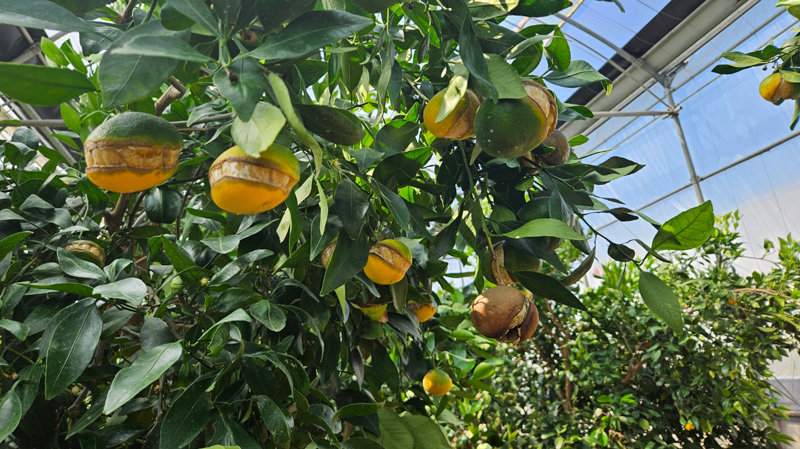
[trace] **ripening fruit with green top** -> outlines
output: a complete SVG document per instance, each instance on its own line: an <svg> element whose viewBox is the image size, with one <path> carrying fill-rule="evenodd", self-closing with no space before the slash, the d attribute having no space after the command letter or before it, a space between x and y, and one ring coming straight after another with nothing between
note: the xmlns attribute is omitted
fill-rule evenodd
<svg viewBox="0 0 800 449"><path fill-rule="evenodd" d="M364 272L368 278L377 284L384 285L390 285L401 281L412 264L412 256L407 246L398 240L392 239L386 239L375 244L370 250L367 264L364 268Z"/></svg>
<svg viewBox="0 0 800 449"><path fill-rule="evenodd" d="M171 177L177 169L182 140L177 128L161 117L139 112L125 112L107 120L91 132L84 143L85 156L87 165L86 174L89 180L99 187L118 193L130 193L149 189L162 183Z"/></svg>
<svg viewBox="0 0 800 449"><path fill-rule="evenodd" d="M476 112L480 104L480 98L473 91L468 89L452 111L440 121L436 121L444 99L446 90L442 90L433 96L428 103L423 113L423 120L426 127L435 137L462 140L474 136L474 129L473 124Z"/></svg>

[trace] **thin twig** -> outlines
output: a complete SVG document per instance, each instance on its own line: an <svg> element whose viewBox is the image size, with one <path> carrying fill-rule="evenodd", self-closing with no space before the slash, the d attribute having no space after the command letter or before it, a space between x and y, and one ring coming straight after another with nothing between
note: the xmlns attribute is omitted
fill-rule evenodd
<svg viewBox="0 0 800 449"><path fill-rule="evenodd" d="M118 18L117 23L121 24L130 22L133 18L133 12L139 0L130 0L125 9L121 17Z"/></svg>

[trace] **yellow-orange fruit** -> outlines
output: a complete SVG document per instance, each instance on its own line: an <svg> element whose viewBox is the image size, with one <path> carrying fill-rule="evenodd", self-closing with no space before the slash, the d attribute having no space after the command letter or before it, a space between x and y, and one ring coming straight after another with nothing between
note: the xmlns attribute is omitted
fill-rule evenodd
<svg viewBox="0 0 800 449"><path fill-rule="evenodd" d="M471 311L471 319L475 327L480 333L489 338L493 338L503 342L515 343L529 339L535 331L539 322L538 308L518 290L509 286L501 285L485 291L474 300Z"/></svg>
<svg viewBox="0 0 800 449"><path fill-rule="evenodd" d="M779 104L788 99L797 99L800 95L800 85L786 81L781 75L782 74L776 72L766 77L759 85L759 92L762 98L775 104Z"/></svg>
<svg viewBox="0 0 800 449"><path fill-rule="evenodd" d="M429 393L436 396L441 396L446 394L452 389L452 381L449 375L443 370L437 368L428 372L423 379L423 388Z"/></svg>
<svg viewBox="0 0 800 449"><path fill-rule="evenodd" d="M221 154L214 162L209 170L209 179L212 199L217 206L226 211L238 214L255 214L269 210L284 202L299 179L299 163L291 151L279 144L273 144L256 157L249 156L238 146L232 147Z"/></svg>
<svg viewBox="0 0 800 449"><path fill-rule="evenodd" d="M431 303L413 303L409 305L409 306L416 314L420 323L427 321L434 316L437 311L436 307Z"/></svg>
<svg viewBox="0 0 800 449"><path fill-rule="evenodd" d="M480 98L472 91L468 89L459 101L454 110L440 121L436 121L439 112L443 102L446 90L442 90L433 96L428 103L423 113L423 120L426 127L431 133L437 137L461 140L474 136L473 124L476 112L480 104Z"/></svg>
<svg viewBox="0 0 800 449"><path fill-rule="evenodd" d="M360 310L363 313L371 320L379 322L384 323L388 322L388 317L387 304L352 304L355 308Z"/></svg>
<svg viewBox="0 0 800 449"><path fill-rule="evenodd" d="M77 240L79 241L74 241L64 246L64 249L82 259L92 262L101 267L103 267L105 263L105 254L103 249L95 242L84 240Z"/></svg>
<svg viewBox="0 0 800 449"><path fill-rule="evenodd" d="M154 187L169 179L178 167L178 159L182 143L181 137L177 129L163 118L148 114L136 112L126 112L105 121L88 136L84 144L86 163L86 175L95 185L113 192L124 193L136 192Z"/></svg>
<svg viewBox="0 0 800 449"><path fill-rule="evenodd" d="M378 284L384 285L388 285L396 283L403 279L412 262L412 258L409 250L406 245L397 240L391 239L386 239L375 244L370 250L367 264L364 268L364 272L369 279Z"/></svg>

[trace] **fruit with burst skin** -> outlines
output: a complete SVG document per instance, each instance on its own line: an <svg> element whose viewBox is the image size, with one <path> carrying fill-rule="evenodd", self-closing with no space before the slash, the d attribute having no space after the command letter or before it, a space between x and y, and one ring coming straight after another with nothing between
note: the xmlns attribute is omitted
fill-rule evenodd
<svg viewBox="0 0 800 449"><path fill-rule="evenodd" d="M545 131L545 138L549 136L554 132L557 125L558 115L558 108L554 97L543 85L531 80L523 80L523 84L529 99L538 105L546 118L547 127Z"/></svg>
<svg viewBox="0 0 800 449"><path fill-rule="evenodd" d="M512 343L521 342L531 338L538 325L539 319L538 308L518 290L510 286L502 285L484 291L473 301L471 312L471 319L475 327L480 333L489 338L493 338L499 341Z"/></svg>
<svg viewBox="0 0 800 449"><path fill-rule="evenodd" d="M762 98L775 104L780 104L785 100L800 98L800 84L792 83L785 80L780 73L776 72L766 77L759 85L759 92Z"/></svg>
<svg viewBox="0 0 800 449"><path fill-rule="evenodd" d="M101 246L94 242L85 240L78 240L69 243L63 247L65 250L80 258L94 263L102 268L105 263L105 253Z"/></svg>
<svg viewBox="0 0 800 449"><path fill-rule="evenodd" d="M273 144L255 158L247 154L238 146L232 147L221 154L214 162L209 171L209 179L212 199L217 206L228 212L239 214L255 214L272 209L285 201L292 189L299 179L299 163L291 151L282 145Z"/></svg>
<svg viewBox="0 0 800 449"><path fill-rule="evenodd" d="M488 101L484 102L478 110L475 120L475 133L477 142L482 150L491 156L505 158L517 158L527 154L534 148L541 144L547 136L546 132L548 127L547 118L540 107L529 98L521 99L503 99L496 102Z"/></svg>
<svg viewBox="0 0 800 449"><path fill-rule="evenodd" d="M543 145L555 148L555 150L545 154L540 154L535 157L543 164L552 166L565 164L569 159L571 153L569 142L565 135L560 130L555 130L548 138L543 141Z"/></svg>
<svg viewBox="0 0 800 449"><path fill-rule="evenodd" d="M386 239L375 244L370 250L367 264L364 268L364 272L369 279L378 284L385 285L390 285L398 282L403 279L412 262L411 254L407 246L398 240L390 239Z"/></svg>
<svg viewBox="0 0 800 449"><path fill-rule="evenodd" d="M474 131L473 124L476 112L480 104L480 98L472 91L468 89L456 105L455 109L440 121L436 121L438 115L444 99L446 90L440 91L431 98L426 107L423 114L423 120L426 127L431 133L437 137L458 140L462 140L474 136Z"/></svg>
<svg viewBox="0 0 800 449"><path fill-rule="evenodd" d="M431 303L412 303L408 305L416 314L420 323L427 321L433 317L437 311L436 307Z"/></svg>
<svg viewBox="0 0 800 449"><path fill-rule="evenodd" d="M441 396L446 394L452 389L452 381L449 375L444 371L438 368L428 372L423 379L423 388L429 393L435 396Z"/></svg>
<svg viewBox="0 0 800 449"><path fill-rule="evenodd" d="M91 132L84 144L87 167L86 175L95 185L113 192L127 193L145 190L161 184L172 176L178 167L178 159L182 143L181 137L177 129L163 118L148 114L136 112L126 112L105 121Z"/></svg>

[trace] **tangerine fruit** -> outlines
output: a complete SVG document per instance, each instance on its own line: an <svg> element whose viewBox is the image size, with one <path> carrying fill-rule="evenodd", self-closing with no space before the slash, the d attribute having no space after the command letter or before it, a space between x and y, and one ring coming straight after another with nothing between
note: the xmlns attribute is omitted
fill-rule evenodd
<svg viewBox="0 0 800 449"><path fill-rule="evenodd" d="M367 264L364 268L364 272L369 279L378 284L383 285L390 285L398 282L403 279L412 262L412 256L407 246L398 240L392 239L387 239L379 242L372 246L370 250Z"/></svg>
<svg viewBox="0 0 800 449"><path fill-rule="evenodd" d="M502 99L495 102L488 101L483 103L477 111L474 124L476 139L482 150L491 156L505 158L516 158L521 157L542 143L547 136L548 120L541 108L530 98L522 99Z"/></svg>
<svg viewBox="0 0 800 449"><path fill-rule="evenodd" d="M170 178L177 169L182 140L177 128L161 117L138 112L125 112L105 121L90 133L84 144L87 167L86 174L90 181L102 188L119 193L128 193L146 190L160 184Z"/></svg>
<svg viewBox="0 0 800 449"><path fill-rule="evenodd" d="M435 137L462 140L474 136L474 128L473 124L476 112L480 104L480 98L473 91L468 89L457 104L454 110L440 121L435 121L438 115L445 97L445 90L440 91L432 97L425 108L423 115L423 120L426 127Z"/></svg>
<svg viewBox="0 0 800 449"><path fill-rule="evenodd" d="M69 243L63 247L65 250L82 259L96 264L97 265L102 268L105 263L105 253L101 246L94 242L85 240L78 240Z"/></svg>
<svg viewBox="0 0 800 449"><path fill-rule="evenodd" d="M780 73L776 72L766 77L759 85L759 93L764 99L777 105L788 99L796 99L800 97L800 84L791 83L782 78Z"/></svg>
<svg viewBox="0 0 800 449"><path fill-rule="evenodd" d="M416 314L420 323L427 321L433 317L437 311L436 307L431 303L413 303L409 306Z"/></svg>
<svg viewBox="0 0 800 449"><path fill-rule="evenodd" d="M209 168L209 178L212 199L216 205L225 211L241 215L259 213L272 209L284 202L299 179L299 163L290 149L278 144L273 144L256 157L248 155L238 146L231 147L220 155Z"/></svg>
<svg viewBox="0 0 800 449"><path fill-rule="evenodd" d="M441 396L446 394L452 389L452 381L449 375L443 370L437 368L430 371L423 377L423 388L429 393L435 396Z"/></svg>

